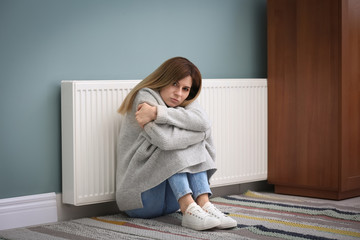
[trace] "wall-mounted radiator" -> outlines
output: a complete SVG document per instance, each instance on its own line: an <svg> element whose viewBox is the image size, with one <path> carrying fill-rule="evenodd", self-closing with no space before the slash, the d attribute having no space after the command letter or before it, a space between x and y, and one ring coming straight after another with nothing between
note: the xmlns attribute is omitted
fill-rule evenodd
<svg viewBox="0 0 360 240"><path fill-rule="evenodd" d="M116 143L121 117L116 111L127 93L140 81L136 80L98 80L94 81L61 81L62 143L62 168L63 202L76 205L84 205L115 200ZM212 131L217 153L216 164L218 169L211 181L212 187L264 180L267 178L267 83L266 79L204 79L202 92L199 97L199 101L209 115L212 122Z"/></svg>

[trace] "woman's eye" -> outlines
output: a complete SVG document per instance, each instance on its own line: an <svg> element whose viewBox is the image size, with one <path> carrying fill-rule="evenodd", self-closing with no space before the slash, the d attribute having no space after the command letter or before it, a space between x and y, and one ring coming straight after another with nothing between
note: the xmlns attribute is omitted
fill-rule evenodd
<svg viewBox="0 0 360 240"><path fill-rule="evenodd" d="M189 91L191 89L189 88L184 88L184 91Z"/></svg>

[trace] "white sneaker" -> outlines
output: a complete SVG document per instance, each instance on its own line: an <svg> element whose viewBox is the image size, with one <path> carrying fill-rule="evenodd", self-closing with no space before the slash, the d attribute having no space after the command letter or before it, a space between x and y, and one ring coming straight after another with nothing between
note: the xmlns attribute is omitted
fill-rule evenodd
<svg viewBox="0 0 360 240"><path fill-rule="evenodd" d="M212 204L213 203L208 202L202 207L205 212L206 212L218 219L221 223L217 228L223 229L236 227L237 225L237 221L228 216L223 213Z"/></svg>
<svg viewBox="0 0 360 240"><path fill-rule="evenodd" d="M210 229L216 227L221 223L217 218L213 217L207 213L199 206L198 206L195 202L190 204L183 215L182 222L182 226L196 230L203 230Z"/></svg>

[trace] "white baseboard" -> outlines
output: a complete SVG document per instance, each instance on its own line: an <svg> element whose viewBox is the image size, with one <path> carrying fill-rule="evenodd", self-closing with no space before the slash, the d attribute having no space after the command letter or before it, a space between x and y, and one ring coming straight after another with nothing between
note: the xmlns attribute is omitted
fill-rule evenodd
<svg viewBox="0 0 360 240"><path fill-rule="evenodd" d="M64 221L81 218L88 217L93 217L98 216L109 215L119 213L119 210L117 206L115 201L88 205L80 206L76 206L68 204L64 204L62 201L62 195L63 194L60 193L56 194L57 204L58 221Z"/></svg>
<svg viewBox="0 0 360 240"><path fill-rule="evenodd" d="M55 193L44 193L46 194L41 194L18 197L4 199L0 199L0 230L23 227L53 222L56 222L58 219L57 214L57 210L56 197Z"/></svg>

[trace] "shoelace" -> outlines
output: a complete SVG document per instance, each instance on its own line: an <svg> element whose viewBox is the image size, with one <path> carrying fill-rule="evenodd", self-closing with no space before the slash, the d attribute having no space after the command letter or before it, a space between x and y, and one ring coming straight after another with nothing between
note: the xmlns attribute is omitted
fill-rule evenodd
<svg viewBox="0 0 360 240"><path fill-rule="evenodd" d="M205 210L205 211L214 216L218 218L220 218L224 216L227 216L225 215L218 209L213 205L212 204L206 209Z"/></svg>
<svg viewBox="0 0 360 240"><path fill-rule="evenodd" d="M194 207L188 210L187 213L188 214L194 216L198 218L204 219L208 214L203 210L199 207L197 206L195 207Z"/></svg>

